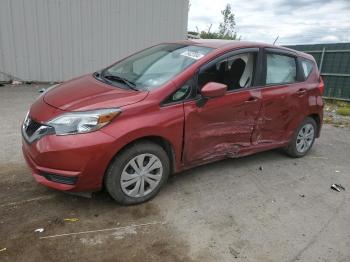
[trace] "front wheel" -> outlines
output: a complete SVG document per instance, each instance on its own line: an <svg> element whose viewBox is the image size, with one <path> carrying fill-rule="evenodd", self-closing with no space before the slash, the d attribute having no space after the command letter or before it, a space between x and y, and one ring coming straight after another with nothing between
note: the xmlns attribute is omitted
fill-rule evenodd
<svg viewBox="0 0 350 262"><path fill-rule="evenodd" d="M128 147L121 152L117 156L111 164L106 174L105 185L109 193L119 204L128 205L141 203L149 200L157 194L164 183L166 182L170 172L168 155L161 146L147 141L143 141L134 144Z"/></svg>
<svg viewBox="0 0 350 262"><path fill-rule="evenodd" d="M317 125L314 119L309 117L307 117L301 124L294 135L293 138L290 143L286 149L286 151L289 156L297 158L302 157L307 154L307 153L311 148L312 147L315 140L317 129Z"/></svg>

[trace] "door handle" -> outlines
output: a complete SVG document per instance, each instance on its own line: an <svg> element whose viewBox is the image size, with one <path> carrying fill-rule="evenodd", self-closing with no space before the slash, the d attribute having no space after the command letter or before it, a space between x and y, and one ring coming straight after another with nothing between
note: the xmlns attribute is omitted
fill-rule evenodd
<svg viewBox="0 0 350 262"><path fill-rule="evenodd" d="M307 92L307 90L305 89L300 89L297 91L297 95L302 96L306 94Z"/></svg>
<svg viewBox="0 0 350 262"><path fill-rule="evenodd" d="M257 97L252 96L247 100L246 99L245 103L251 103L256 102L260 99Z"/></svg>

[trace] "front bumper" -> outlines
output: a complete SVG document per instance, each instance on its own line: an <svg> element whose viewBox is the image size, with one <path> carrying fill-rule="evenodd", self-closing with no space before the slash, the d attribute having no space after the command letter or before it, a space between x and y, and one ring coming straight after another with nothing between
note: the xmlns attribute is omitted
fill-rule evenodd
<svg viewBox="0 0 350 262"><path fill-rule="evenodd" d="M82 192L86 191L91 192L100 190L102 186L103 177L108 165L114 154L113 146L114 138L100 131L90 133L64 136L48 135L41 138L41 139L30 144L23 138L22 141L22 149L24 157L28 165L32 169L32 174L37 182L51 188L64 191L77 192Z"/></svg>

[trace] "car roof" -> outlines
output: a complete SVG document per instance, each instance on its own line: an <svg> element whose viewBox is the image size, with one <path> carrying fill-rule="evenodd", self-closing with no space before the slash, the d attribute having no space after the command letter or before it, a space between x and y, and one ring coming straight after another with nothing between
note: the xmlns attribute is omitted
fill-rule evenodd
<svg viewBox="0 0 350 262"><path fill-rule="evenodd" d="M299 56L309 59L314 60L314 59L311 55L292 49L281 46L269 44L258 42L249 41L233 40L210 39L209 39L190 39L192 40L188 40L176 42L177 43L207 47L220 50L235 49L251 47L268 48L274 48L287 51L294 53Z"/></svg>
<svg viewBox="0 0 350 262"><path fill-rule="evenodd" d="M194 39L192 40L188 40L189 44L204 46L216 49L229 48L237 48L249 45L252 46L259 46L264 45L264 44L256 42L243 41L237 40L231 40L211 39Z"/></svg>

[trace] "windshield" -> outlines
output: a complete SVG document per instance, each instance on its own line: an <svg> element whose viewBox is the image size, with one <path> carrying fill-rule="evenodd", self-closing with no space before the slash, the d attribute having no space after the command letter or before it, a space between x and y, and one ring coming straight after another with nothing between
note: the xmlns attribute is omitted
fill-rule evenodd
<svg viewBox="0 0 350 262"><path fill-rule="evenodd" d="M133 55L106 69L102 72L101 77L105 78L112 82L122 83L133 89L143 89L152 90L160 86L184 70L192 64L203 57L210 52L212 48L180 44L162 44L150 48Z"/></svg>

